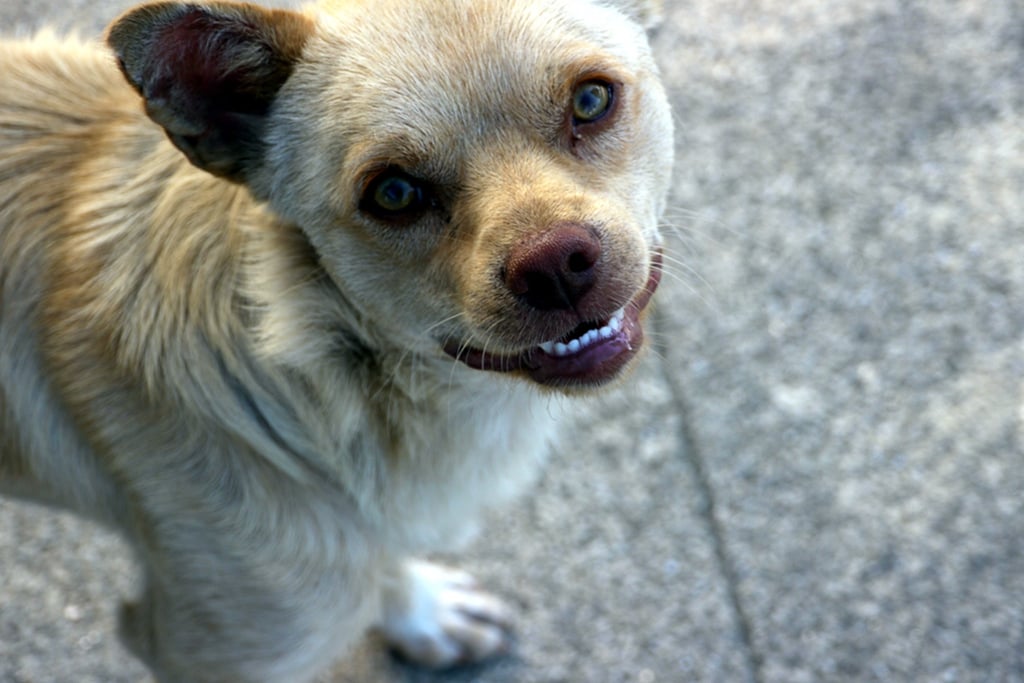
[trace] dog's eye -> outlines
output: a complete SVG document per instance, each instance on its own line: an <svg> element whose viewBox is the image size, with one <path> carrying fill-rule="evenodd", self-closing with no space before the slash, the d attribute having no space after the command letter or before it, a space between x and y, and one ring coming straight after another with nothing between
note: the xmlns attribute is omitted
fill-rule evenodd
<svg viewBox="0 0 1024 683"><path fill-rule="evenodd" d="M589 123L597 121L607 114L611 108L614 94L612 85L604 81L598 80L589 80L578 84L573 94L572 104L574 123Z"/></svg>
<svg viewBox="0 0 1024 683"><path fill-rule="evenodd" d="M389 212L399 212L409 209L419 202L421 191L409 179L399 176L389 176L375 183L373 193L373 201L377 207Z"/></svg>
<svg viewBox="0 0 1024 683"><path fill-rule="evenodd" d="M369 185L364 193L360 208L370 214L383 219L397 219L408 218L424 209L428 203L426 191L422 183L399 170L393 169L380 174Z"/></svg>

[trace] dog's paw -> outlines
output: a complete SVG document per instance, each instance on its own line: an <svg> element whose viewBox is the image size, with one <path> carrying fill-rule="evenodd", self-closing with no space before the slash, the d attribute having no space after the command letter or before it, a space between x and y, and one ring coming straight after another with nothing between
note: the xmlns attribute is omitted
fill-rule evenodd
<svg viewBox="0 0 1024 683"><path fill-rule="evenodd" d="M402 657L419 665L432 668L442 668L471 663L506 653L511 645L511 612L501 600L481 590L471 576L461 571L422 561L413 561L405 565L401 584L387 594L383 621L379 627L392 648Z"/></svg>

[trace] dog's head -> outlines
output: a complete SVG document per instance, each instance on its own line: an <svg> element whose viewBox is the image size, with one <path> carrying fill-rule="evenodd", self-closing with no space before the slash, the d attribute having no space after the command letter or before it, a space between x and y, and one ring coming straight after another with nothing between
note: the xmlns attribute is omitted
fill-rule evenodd
<svg viewBox="0 0 1024 683"><path fill-rule="evenodd" d="M333 321L370 348L386 346L423 355L447 354L478 370L521 374L540 384L563 387L597 385L619 375L642 344L641 314L658 283L661 271L657 225L668 187L672 150L671 118L644 32L655 4L641 0L327 0L301 13L233 3L159 3L132 10L112 25L108 38L128 79L144 97L150 115L194 164L216 175L245 184L285 220L299 227L333 286L317 290L321 334L332 334L328 311L344 308L346 319ZM307 321L294 335L313 333Z"/></svg>

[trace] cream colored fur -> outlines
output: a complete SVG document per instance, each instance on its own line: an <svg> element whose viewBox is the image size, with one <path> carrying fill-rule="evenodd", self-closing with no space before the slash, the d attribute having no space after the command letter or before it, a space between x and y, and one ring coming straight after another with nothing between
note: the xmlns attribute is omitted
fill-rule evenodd
<svg viewBox="0 0 1024 683"><path fill-rule="evenodd" d="M212 53L245 77L277 79L245 105L244 142L207 140L207 89L163 64L175 41L152 36L183 7L170 2L130 12L113 25L107 46L44 37L0 44L0 491L70 508L121 529L137 548L148 582L142 598L124 609L123 637L162 682L310 681L373 624L381 628L399 651L428 665L443 666L490 656L507 647L508 612L462 575L408 558L452 547L470 536L479 513L526 486L541 462L565 398L522 373L469 368L443 351L445 343L511 354L569 331L545 313L522 309L495 278L495 264L552 225L585 224L600 240L611 310L644 290L671 167L671 120L642 29L656 14L653 3L604 0L327 0L298 14L225 3L202 3L201 11L260 34L259 49L237 43L246 31L225 32L228 47ZM393 226L369 217L360 203L370 173L393 164L431 181L443 203L415 221ZM573 80L591 73L618 79L623 97L612 125L575 142L560 135ZM163 99L164 77L185 85Z"/></svg>

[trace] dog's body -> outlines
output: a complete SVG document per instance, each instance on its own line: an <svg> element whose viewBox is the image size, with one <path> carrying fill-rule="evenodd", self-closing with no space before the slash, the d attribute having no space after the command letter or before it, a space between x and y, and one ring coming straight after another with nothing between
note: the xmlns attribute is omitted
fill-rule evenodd
<svg viewBox="0 0 1024 683"><path fill-rule="evenodd" d="M139 549L148 583L144 597L122 615L125 639L163 681L303 681L313 677L374 623L409 657L439 666L491 655L504 646L505 610L455 573L407 559L465 539L480 511L519 490L536 470L553 427L553 395L537 385L565 388L596 386L622 373L642 337L637 318L657 283L657 228L670 168L671 125L641 26L654 12L642 2L585 0L348 0L296 13L229 4L155 4L122 16L107 36L112 49L46 38L0 45L0 490L68 507L121 528Z"/></svg>

